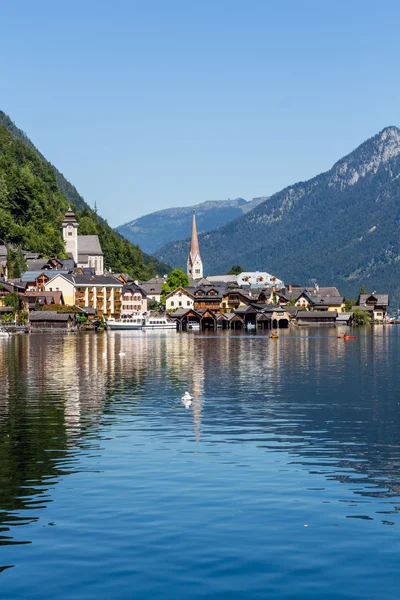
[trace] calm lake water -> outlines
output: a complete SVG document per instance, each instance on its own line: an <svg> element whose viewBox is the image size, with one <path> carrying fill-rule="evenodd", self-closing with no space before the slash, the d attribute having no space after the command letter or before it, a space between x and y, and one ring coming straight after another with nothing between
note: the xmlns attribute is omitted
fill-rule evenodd
<svg viewBox="0 0 400 600"><path fill-rule="evenodd" d="M282 332L276 341L265 335L133 332L102 334L35 334L0 340L0 591L2 599L235 599L398 599L400 591L400 375L400 326L357 331L357 340L338 340L336 329L298 329ZM193 397L192 407L186 409L180 398L187 389Z"/></svg>

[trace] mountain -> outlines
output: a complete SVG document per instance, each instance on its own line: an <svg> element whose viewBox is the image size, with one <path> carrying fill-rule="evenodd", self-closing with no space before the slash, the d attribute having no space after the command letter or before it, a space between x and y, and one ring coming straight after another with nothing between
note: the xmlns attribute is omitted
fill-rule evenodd
<svg viewBox="0 0 400 600"><path fill-rule="evenodd" d="M98 234L103 251L105 266L115 271L129 272L133 277L147 278L168 272L169 266L143 253L138 246L134 245L117 233L87 205L77 191L52 164L47 161L30 140L11 120L6 114L0 111L0 238L6 241L33 251L39 252L45 256L63 255L65 251L61 233L61 224L62 218L69 205L74 206L79 223L79 234Z"/></svg>
<svg viewBox="0 0 400 600"><path fill-rule="evenodd" d="M226 273L233 264L239 264L249 270L267 270L287 282L308 284L316 281L321 285L335 285L349 297L356 296L361 283L370 291L390 291L392 299L400 300L400 130L396 127L387 127L336 163L330 170L308 181L296 183L275 194L245 215L213 231L199 236L200 248L206 274ZM156 252L156 256L174 266L184 266L190 243L186 240L168 244Z"/></svg>
<svg viewBox="0 0 400 600"><path fill-rule="evenodd" d="M193 209L195 208L198 231L205 232L221 226L250 211L267 197L255 198L249 202L241 198L218 201L209 201L193 206L166 209L149 214L124 224L116 228L119 233L134 243L139 245L145 252L153 253L162 246L171 241L182 240L190 235Z"/></svg>

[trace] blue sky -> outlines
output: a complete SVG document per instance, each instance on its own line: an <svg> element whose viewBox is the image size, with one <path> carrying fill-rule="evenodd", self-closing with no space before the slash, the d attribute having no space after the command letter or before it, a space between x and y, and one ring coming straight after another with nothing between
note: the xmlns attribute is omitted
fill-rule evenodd
<svg viewBox="0 0 400 600"><path fill-rule="evenodd" d="M2 70L0 107L25 131L40 150L73 183L91 206L96 200L100 212L114 226L157 209L198 203L205 200L269 195L296 181L307 179L331 167L334 162L387 125L400 125L400 95L398 30L400 4L394 1L348 0L288 0L281 2L265 0L137 1L14 1L0 4Z"/></svg>

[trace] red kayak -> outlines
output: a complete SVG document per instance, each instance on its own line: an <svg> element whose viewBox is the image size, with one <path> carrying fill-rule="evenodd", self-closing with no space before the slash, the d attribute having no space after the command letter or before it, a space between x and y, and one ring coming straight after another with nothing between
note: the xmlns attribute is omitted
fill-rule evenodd
<svg viewBox="0 0 400 600"><path fill-rule="evenodd" d="M344 334L343 339L357 339L357 336L345 335Z"/></svg>

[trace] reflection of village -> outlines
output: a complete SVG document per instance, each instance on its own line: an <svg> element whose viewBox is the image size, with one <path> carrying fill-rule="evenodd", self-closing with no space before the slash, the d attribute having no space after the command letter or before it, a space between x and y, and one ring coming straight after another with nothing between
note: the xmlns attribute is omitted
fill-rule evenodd
<svg viewBox="0 0 400 600"><path fill-rule="evenodd" d="M193 451L207 451L201 444L209 442L215 432L229 443L244 438L251 444L253 438L266 451L282 451L292 456L295 461L345 483L351 483L360 474L365 477L360 493L374 497L374 487L381 476L386 476L385 489L377 497L394 497L400 488L396 419L386 418L396 407L382 404L380 385L392 341L391 331L382 328L361 339L357 358L360 377L370 379L371 400L365 399L362 406L325 401L327 390L350 387L354 376L347 367L352 346L341 343L333 336L310 336L306 330L299 330L298 336L285 336L279 344L270 343L267 336L244 337L233 333L216 336L177 336L173 333L118 332L107 335L90 333L80 336L52 336L51 344L44 343L44 335L17 336L10 342L0 343L0 428L1 432L0 505L6 521L10 511L23 510L27 502L31 509L35 486L27 485L25 479L51 484L78 468L77 450L99 446L104 430L104 414L122 418L124 413L141 424L148 422L176 432L195 443ZM188 410L181 404L180 397L188 389L194 400ZM362 407L365 425L347 427L346 423L359 422L358 412ZM320 467L318 462L333 455L335 459L330 468ZM37 507L46 505L38 490ZM21 472L22 478L15 480L15 472Z"/></svg>

